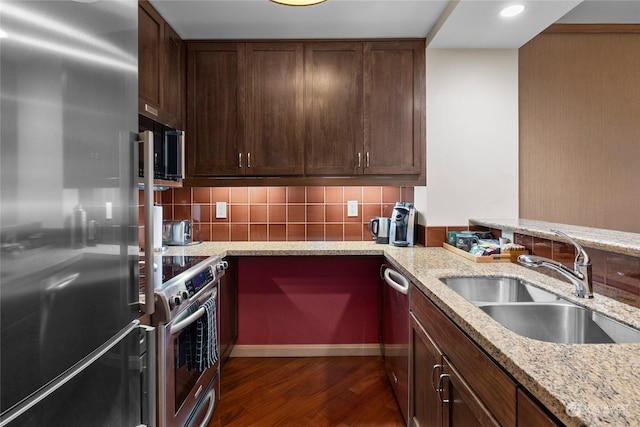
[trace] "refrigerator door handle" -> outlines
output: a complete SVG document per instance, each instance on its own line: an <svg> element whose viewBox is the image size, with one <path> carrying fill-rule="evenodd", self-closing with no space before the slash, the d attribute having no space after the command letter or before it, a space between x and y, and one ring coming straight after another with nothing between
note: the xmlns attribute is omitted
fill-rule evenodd
<svg viewBox="0 0 640 427"><path fill-rule="evenodd" d="M0 422L0 427L6 426L12 421L39 403L74 378L99 359L120 342L139 326L140 322L136 319L130 323L117 334L98 348L64 372L64 374L55 379L39 390L29 399L22 404L17 406L6 414L6 415Z"/></svg>
<svg viewBox="0 0 640 427"><path fill-rule="evenodd" d="M153 210L154 202L153 204L154 155L154 150L153 133L150 131L145 131L139 134L139 140L143 144L144 158L144 208L145 240L145 272L146 276L145 281L148 285L145 288L145 295L144 314L151 315L155 312L154 295L154 267L154 256L153 228L154 220Z"/></svg>
<svg viewBox="0 0 640 427"><path fill-rule="evenodd" d="M141 334L140 339L141 349L140 347L141 375L143 379L141 384L143 394L146 393L146 398L142 402L142 421L146 424L141 424L137 427L157 427L156 412L156 394L157 390L156 375L156 328L146 325L139 325Z"/></svg>

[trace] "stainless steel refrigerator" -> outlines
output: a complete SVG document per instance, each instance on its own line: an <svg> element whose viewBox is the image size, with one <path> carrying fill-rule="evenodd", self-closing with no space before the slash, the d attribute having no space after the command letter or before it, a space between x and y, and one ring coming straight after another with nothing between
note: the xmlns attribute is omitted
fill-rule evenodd
<svg viewBox="0 0 640 427"><path fill-rule="evenodd" d="M147 385L154 379L154 347L151 329L138 325L138 258L137 123L137 0L0 1L1 166L0 235L1 244L0 281L0 426L126 426L153 425L155 411L149 406L154 399Z"/></svg>

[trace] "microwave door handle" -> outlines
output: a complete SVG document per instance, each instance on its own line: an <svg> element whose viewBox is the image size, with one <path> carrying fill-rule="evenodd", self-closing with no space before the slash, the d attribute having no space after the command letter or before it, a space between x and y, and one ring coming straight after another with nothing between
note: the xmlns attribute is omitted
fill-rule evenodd
<svg viewBox="0 0 640 427"><path fill-rule="evenodd" d="M153 226L154 222L153 207L154 207L153 198L154 160L154 146L153 133L148 130L139 134L140 141L143 145L144 159L144 213L145 235L145 265L146 283L150 284L154 284L154 257ZM145 287L145 305L144 310L145 314L149 315L153 314L155 310L154 297L154 287L149 285Z"/></svg>
<svg viewBox="0 0 640 427"><path fill-rule="evenodd" d="M180 131L178 138L178 163L180 166L180 170L178 173L182 179L185 179L185 173L186 169L185 160L185 131Z"/></svg>

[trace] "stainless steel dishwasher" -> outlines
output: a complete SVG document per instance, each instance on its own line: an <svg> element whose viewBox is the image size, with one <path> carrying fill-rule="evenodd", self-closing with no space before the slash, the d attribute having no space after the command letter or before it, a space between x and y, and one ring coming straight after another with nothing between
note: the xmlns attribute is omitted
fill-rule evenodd
<svg viewBox="0 0 640 427"><path fill-rule="evenodd" d="M408 382L410 326L409 319L409 306L408 293L410 281L388 264L382 264L380 271L382 283L380 307L381 313L381 343L384 359L385 369L405 421L408 419L409 398Z"/></svg>

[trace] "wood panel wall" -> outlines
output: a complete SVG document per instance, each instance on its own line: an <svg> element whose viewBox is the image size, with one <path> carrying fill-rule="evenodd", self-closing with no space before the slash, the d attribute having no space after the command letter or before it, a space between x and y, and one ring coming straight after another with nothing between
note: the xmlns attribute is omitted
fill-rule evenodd
<svg viewBox="0 0 640 427"><path fill-rule="evenodd" d="M519 52L520 139L519 156L519 217L524 218L640 233L640 25L574 26L563 25L552 27L523 46Z"/></svg>

